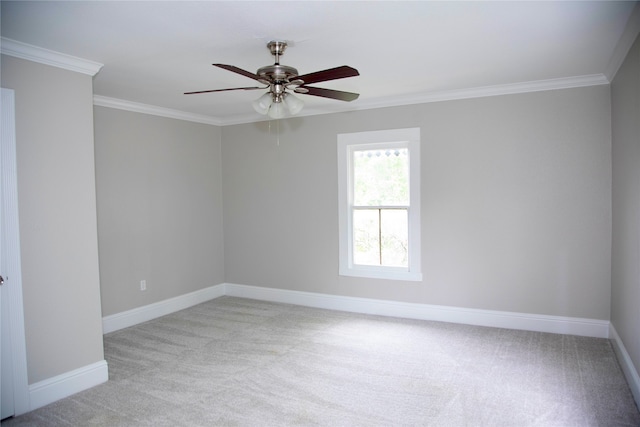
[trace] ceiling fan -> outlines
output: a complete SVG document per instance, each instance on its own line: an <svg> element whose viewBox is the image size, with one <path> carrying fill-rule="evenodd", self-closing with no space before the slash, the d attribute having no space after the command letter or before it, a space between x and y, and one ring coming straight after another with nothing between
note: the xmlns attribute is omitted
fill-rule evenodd
<svg viewBox="0 0 640 427"><path fill-rule="evenodd" d="M299 75L296 68L280 64L280 57L287 47L287 43L283 41L270 41L266 46L275 57L275 64L259 68L255 74L232 65L220 64L211 64L217 67L239 74L257 81L266 87L244 87L208 90L191 92L185 92L186 95L237 90L250 90L269 89L266 93L254 101L252 105L257 112L264 115L268 114L272 118L277 119L285 116L287 109L291 115L297 114L302 108L304 104L301 100L294 96L293 93L309 95L349 102L358 98L360 94L310 86L307 85L326 81L358 76L359 72L354 68L347 66L341 66L307 74Z"/></svg>

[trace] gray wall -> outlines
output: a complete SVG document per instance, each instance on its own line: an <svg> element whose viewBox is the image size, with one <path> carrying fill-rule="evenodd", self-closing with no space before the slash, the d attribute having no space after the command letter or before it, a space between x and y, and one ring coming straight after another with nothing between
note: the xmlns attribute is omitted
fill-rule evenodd
<svg viewBox="0 0 640 427"><path fill-rule="evenodd" d="M621 338L635 366L636 370L640 372L640 37L633 46L611 85L612 97L613 179L613 233L612 256L612 297L611 322Z"/></svg>
<svg viewBox="0 0 640 427"><path fill-rule="evenodd" d="M92 101L92 80L90 76L2 55L1 86L15 90L17 162L22 271L28 377L30 384L103 360L102 326L101 322L97 240Z"/></svg>
<svg viewBox="0 0 640 427"><path fill-rule="evenodd" d="M95 125L96 177L98 204L98 225L102 310L104 316L157 302L224 282L220 129L214 126L95 106ZM140 280L147 280L147 291L140 291Z"/></svg>
<svg viewBox="0 0 640 427"><path fill-rule="evenodd" d="M608 86L591 87L436 103L282 120L278 138L275 127L265 122L223 127L222 136L225 244L225 274L226 282L305 291L412 302L608 320L610 315L611 247L611 181L610 92ZM337 133L420 126L422 141L422 282L404 282L338 276L337 195L336 137Z"/></svg>

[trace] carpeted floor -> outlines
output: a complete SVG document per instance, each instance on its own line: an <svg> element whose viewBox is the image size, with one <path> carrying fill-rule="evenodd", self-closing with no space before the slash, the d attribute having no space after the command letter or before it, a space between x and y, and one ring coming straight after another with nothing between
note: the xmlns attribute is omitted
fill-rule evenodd
<svg viewBox="0 0 640 427"><path fill-rule="evenodd" d="M608 340L581 337L361 315L229 297L223 297L177 313L104 336L106 357L111 381L1 424L5 426L284 426L292 425L354 426L640 426L640 415Z"/></svg>

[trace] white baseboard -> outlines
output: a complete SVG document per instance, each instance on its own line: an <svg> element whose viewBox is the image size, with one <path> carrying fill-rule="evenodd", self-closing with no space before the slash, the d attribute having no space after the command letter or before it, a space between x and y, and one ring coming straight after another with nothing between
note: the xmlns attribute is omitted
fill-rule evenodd
<svg viewBox="0 0 640 427"><path fill-rule="evenodd" d="M225 295L326 309L377 315L465 324L542 332L566 334L602 338L611 338L614 348L637 404L640 406L640 378L619 336L609 321L581 318L474 309L446 306L410 303L279 289L228 283L218 285L149 305L102 318L104 333L111 332L163 316ZM40 403L47 404L61 397L64 392L56 390L65 388L57 384L82 383L80 375L74 371L62 376L31 386L32 404L33 409ZM106 363L103 371L106 378ZM67 394L72 394L82 389L78 389Z"/></svg>
<svg viewBox="0 0 640 427"><path fill-rule="evenodd" d="M610 326L610 337L619 362L626 378L638 407L640 407L640 377L626 349L622 340L612 324Z"/></svg>
<svg viewBox="0 0 640 427"><path fill-rule="evenodd" d="M605 338L609 337L609 321L591 319L497 311L411 303L305 292L226 283L225 295L292 304L327 309L397 317L504 328Z"/></svg>
<svg viewBox="0 0 640 427"><path fill-rule="evenodd" d="M123 312L103 317L102 321L104 334L139 324L199 304L224 295L226 286L223 283L193 292Z"/></svg>
<svg viewBox="0 0 640 427"><path fill-rule="evenodd" d="M29 386L30 411L47 405L56 401L108 381L108 367L106 361L103 360L92 364L42 381Z"/></svg>
<svg viewBox="0 0 640 427"><path fill-rule="evenodd" d="M447 306L421 304L297 291L227 283L223 283L194 292L131 310L103 317L103 333L108 333L154 319L224 295L306 306L327 309L369 314L474 325L533 331L576 335L603 338L609 338L610 322L604 320L522 313L464 308Z"/></svg>
<svg viewBox="0 0 640 427"><path fill-rule="evenodd" d="M369 314L504 328L608 338L611 334L613 342L636 401L640 403L640 378L622 342L610 322L601 320L484 310L360 298L224 283L187 294L103 318L103 332L107 333L131 326L187 308L225 295L328 309ZM30 411L108 381L108 366L104 360L28 386L29 387Z"/></svg>

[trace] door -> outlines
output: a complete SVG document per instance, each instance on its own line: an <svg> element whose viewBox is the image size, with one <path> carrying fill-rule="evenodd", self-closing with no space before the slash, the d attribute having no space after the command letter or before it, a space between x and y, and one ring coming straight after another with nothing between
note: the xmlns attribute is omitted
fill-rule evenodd
<svg viewBox="0 0 640 427"><path fill-rule="evenodd" d="M0 419L29 412L29 400L23 306L19 232L16 157L14 91L2 88L0 108L0 275L5 279L0 288Z"/></svg>
<svg viewBox="0 0 640 427"><path fill-rule="evenodd" d="M6 233L4 217L4 192L3 190L4 174L0 172L0 237L1 241L0 248L0 338L0 419L4 419L14 414L13 387L13 369L10 356L11 350L10 330L8 320L8 310L5 306L5 302L8 298L3 298L4 290L4 277L6 274L3 253L6 249L5 240ZM0 150L0 165L4 165L3 158L5 155L4 150ZM4 103L4 95L3 102L1 107L3 110L7 107Z"/></svg>
<svg viewBox="0 0 640 427"><path fill-rule="evenodd" d="M4 173L0 173L0 283L0 372L0 419L4 419L14 414L13 373L13 365L11 359L11 332L9 327L8 308L6 305L8 298L3 298L5 292L4 279L6 275L5 258L4 253L7 247L5 240L6 236L6 224L4 220L5 215L4 180ZM0 150L0 165L4 165L5 149ZM4 91L3 89L2 106L3 114L8 105L5 105ZM3 133L3 147L4 149L4 131Z"/></svg>

